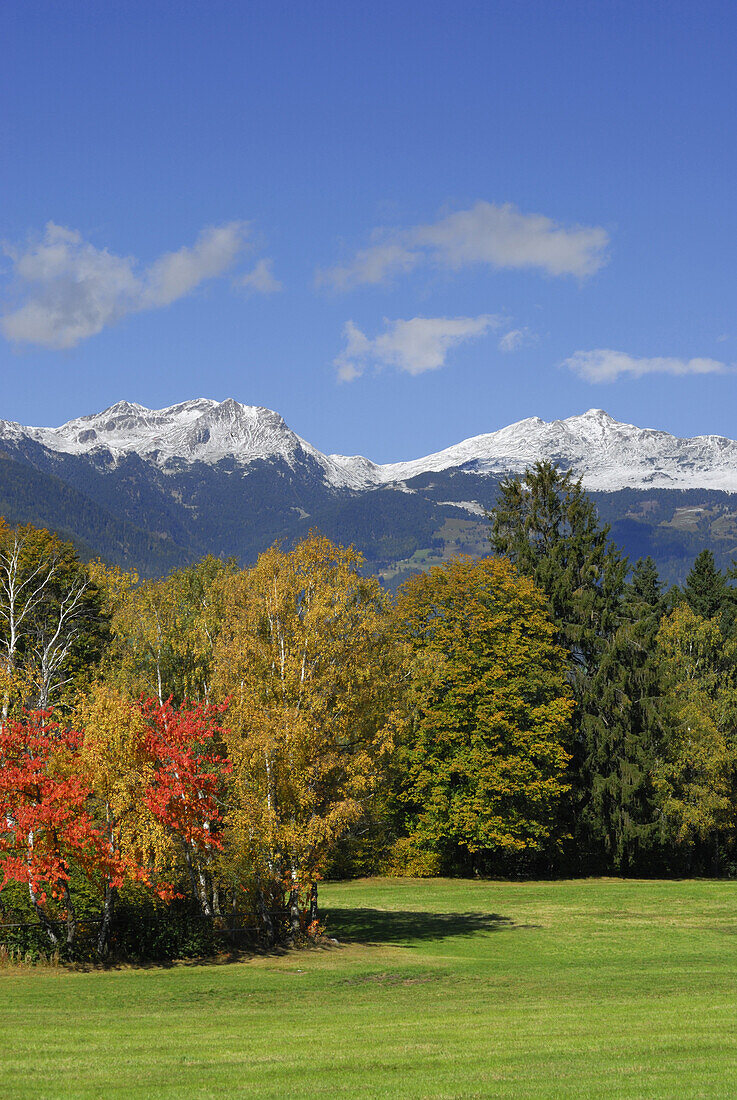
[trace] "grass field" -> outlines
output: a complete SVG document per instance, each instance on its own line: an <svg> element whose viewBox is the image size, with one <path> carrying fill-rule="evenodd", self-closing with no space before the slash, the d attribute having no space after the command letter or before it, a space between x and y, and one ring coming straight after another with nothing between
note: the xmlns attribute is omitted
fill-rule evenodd
<svg viewBox="0 0 737 1100"><path fill-rule="evenodd" d="M737 884L722 882L630 882L603 879L553 883L504 883L439 880L367 880L323 886L320 900L329 913L329 932L341 939L341 947L306 950L232 963L84 972L12 968L0 971L0 1097L456 1097L734 1097L737 1093Z"/></svg>

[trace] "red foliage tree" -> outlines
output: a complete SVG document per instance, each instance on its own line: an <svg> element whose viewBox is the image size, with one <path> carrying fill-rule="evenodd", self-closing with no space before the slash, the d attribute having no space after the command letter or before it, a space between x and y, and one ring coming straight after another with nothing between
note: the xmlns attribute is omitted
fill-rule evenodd
<svg viewBox="0 0 737 1100"><path fill-rule="evenodd" d="M74 763L81 736L76 731L64 729L51 720L51 711L36 711L16 721L9 721L0 727L0 891L11 881L26 884L32 904L52 943L60 944L60 937L50 912L55 907L67 918L66 942L71 946L76 936L76 914L70 887L71 868L75 867L90 875L103 874L116 884L123 882L127 866L111 849L85 806L91 790L75 772Z"/></svg>
<svg viewBox="0 0 737 1100"><path fill-rule="evenodd" d="M141 712L150 727L145 746L154 764L154 774L144 797L150 811L181 843L185 861L194 893L204 914L210 916L219 913L219 901L213 869L213 853L222 848L222 819L220 794L224 775L231 769L227 758L214 749L211 742L223 732L217 721L228 705L193 705L186 703L175 709L170 701L160 704L152 699L141 702Z"/></svg>

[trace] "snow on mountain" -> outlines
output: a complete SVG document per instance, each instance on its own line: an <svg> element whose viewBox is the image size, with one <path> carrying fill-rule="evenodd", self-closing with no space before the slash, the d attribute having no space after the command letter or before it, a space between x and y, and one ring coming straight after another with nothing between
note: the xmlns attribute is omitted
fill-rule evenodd
<svg viewBox="0 0 737 1100"><path fill-rule="evenodd" d="M281 459L293 468L307 464L318 467L327 483L338 488L363 489L402 482L421 474L457 469L486 475L521 471L538 459L552 460L582 476L587 489L609 491L624 488L709 488L737 492L737 442L713 435L682 440L667 433L618 422L602 410L593 409L581 415L548 423L534 416L489 434L477 436L424 458L380 466L361 456L325 455L295 434L278 414L265 408L243 405L231 399L222 402L201 398L158 410L122 401L97 414L77 418L57 428L24 427L14 422L0 421L0 439L19 444L30 439L54 452L73 455L110 454L114 462L131 452L162 468L181 462L214 464L226 458L245 466L257 459Z"/></svg>
<svg viewBox="0 0 737 1100"><path fill-rule="evenodd" d="M154 411L138 404L122 401L99 413L73 419L57 428L24 427L14 422L0 421L0 438L20 442L28 438L54 452L75 455L109 453L114 460L133 453L158 466L165 467L174 461L216 463L224 459L232 459L244 466L256 460L282 459L293 468L311 459L322 469L325 479L336 486L360 488L365 485L365 477L354 478L350 460L344 465L321 453L291 430L280 415L266 408L243 405L231 398L222 402L201 398Z"/></svg>
<svg viewBox="0 0 737 1100"><path fill-rule="evenodd" d="M458 468L481 474L518 473L537 460L546 459L555 462L581 476L585 487L592 490L611 491L623 488L707 488L737 492L737 442L718 436L701 436L683 440L663 431L641 428L617 421L601 409L591 409L587 413L548 423L537 417L529 418L492 433L473 437L438 453L412 461L387 465L380 468L382 481L412 478L420 474Z"/></svg>

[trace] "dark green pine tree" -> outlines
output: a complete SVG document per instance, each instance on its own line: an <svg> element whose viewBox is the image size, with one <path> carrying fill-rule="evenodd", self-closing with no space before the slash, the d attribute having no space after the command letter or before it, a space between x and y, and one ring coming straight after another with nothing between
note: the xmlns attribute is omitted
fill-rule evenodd
<svg viewBox="0 0 737 1100"><path fill-rule="evenodd" d="M660 668L656 655L655 640L665 605L655 563L649 558L638 560L624 594L621 623L609 640L591 682L586 709L581 721L584 746L581 815L591 852L606 869L624 873L649 870L660 834L655 799L651 781L662 718Z"/></svg>
<svg viewBox="0 0 737 1100"><path fill-rule="evenodd" d="M530 576L549 598L551 615L558 631L558 640L571 657L571 681L576 702L570 771L571 793L559 830L576 836L576 859L581 865L591 857L590 817L584 812L591 800L592 772L598 757L590 742L589 716L602 714L600 699L607 685L606 675L614 676L614 668L601 663L622 620L623 600L628 563L609 538L609 528L599 522L596 510L579 481L550 462L539 462L523 476L502 481L498 503L490 514L492 529L490 538L494 551L510 558L519 571Z"/></svg>
<svg viewBox="0 0 737 1100"><path fill-rule="evenodd" d="M550 462L538 462L521 477L514 477L501 482L498 503L490 514L492 529L490 540L495 552L510 558L519 571L531 577L549 598L552 617L558 628L560 643L569 651L579 679L584 683L597 665L605 641L617 626L628 564L609 538L609 528L600 524L596 510L579 481Z"/></svg>
<svg viewBox="0 0 737 1100"><path fill-rule="evenodd" d="M634 620L645 614L663 610L663 585L660 580L656 564L652 557L639 558L632 572L631 577L625 589L624 601L629 617Z"/></svg>
<svg viewBox="0 0 737 1100"><path fill-rule="evenodd" d="M707 619L718 618L725 637L732 629L737 608L735 601L736 591L729 583L726 576L716 567L713 553L708 549L704 549L696 558L686 581L683 591L683 596L693 612Z"/></svg>

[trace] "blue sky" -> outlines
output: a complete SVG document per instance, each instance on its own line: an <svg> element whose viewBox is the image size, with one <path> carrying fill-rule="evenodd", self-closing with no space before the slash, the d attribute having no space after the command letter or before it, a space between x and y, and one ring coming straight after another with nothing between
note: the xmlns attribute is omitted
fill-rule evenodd
<svg viewBox="0 0 737 1100"><path fill-rule="evenodd" d="M126 398L155 408L200 395L269 406L322 451L367 454L379 462L415 457L532 414L551 420L600 406L621 419L682 434L737 434L735 263L737 233L734 46L737 6L726 3L421 2L111 2L7 0L0 11L3 53L0 124L0 322L1 418L51 425Z"/></svg>

